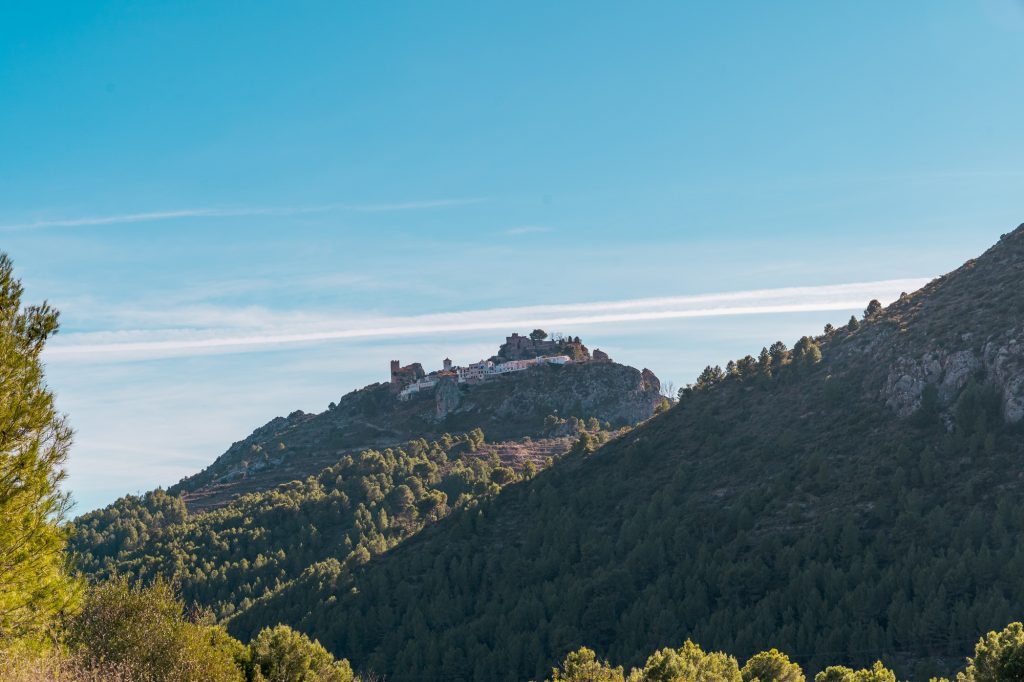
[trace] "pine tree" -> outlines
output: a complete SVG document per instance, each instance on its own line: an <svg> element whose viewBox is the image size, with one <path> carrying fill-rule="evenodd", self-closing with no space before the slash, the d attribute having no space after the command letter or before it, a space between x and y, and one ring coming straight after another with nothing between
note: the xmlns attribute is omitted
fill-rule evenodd
<svg viewBox="0 0 1024 682"><path fill-rule="evenodd" d="M758 358L758 367L760 372L763 376L770 377L772 374L772 357L767 347L763 347Z"/></svg>
<svg viewBox="0 0 1024 682"><path fill-rule="evenodd" d="M973 657L969 659L965 672L958 676L959 682L996 682L1019 679L1024 671L1024 626L1019 622L1009 624L1002 632L990 632L978 641Z"/></svg>
<svg viewBox="0 0 1024 682"><path fill-rule="evenodd" d="M0 404L0 649L22 638L42 635L57 614L75 602L76 584L69 576L64 552L66 537L61 525L70 502L59 486L65 475L63 465L72 440L72 431L54 406L54 397L45 384L40 354L47 339L58 330L58 312L45 303L22 308L23 287L13 274L13 264L6 254L0 254L0 395L4 396Z"/></svg>
<svg viewBox="0 0 1024 682"><path fill-rule="evenodd" d="M789 362L790 353L785 343L781 341L777 341L770 346L769 350L772 366L774 369L778 369Z"/></svg>
<svg viewBox="0 0 1024 682"><path fill-rule="evenodd" d="M773 648L769 651L760 652L749 659L741 670L741 675L744 682L805 682L805 677L799 665L790 661L787 655Z"/></svg>
<svg viewBox="0 0 1024 682"><path fill-rule="evenodd" d="M622 682L624 678L622 667L613 667L606 661L601 661L596 655L594 651L586 647L581 648L567 654L560 668L552 669L551 682Z"/></svg>
<svg viewBox="0 0 1024 682"><path fill-rule="evenodd" d="M699 389L706 389L723 381L727 376L720 366L707 366L696 379L695 387Z"/></svg>
<svg viewBox="0 0 1024 682"><path fill-rule="evenodd" d="M798 362L803 365L812 365L821 361L822 355L820 348L816 342L808 336L804 336L799 340L794 348L794 354Z"/></svg>

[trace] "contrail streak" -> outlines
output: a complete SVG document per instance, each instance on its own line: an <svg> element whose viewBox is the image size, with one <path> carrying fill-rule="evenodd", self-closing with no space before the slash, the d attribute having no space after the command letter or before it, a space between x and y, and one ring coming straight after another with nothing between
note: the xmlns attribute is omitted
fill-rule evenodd
<svg viewBox="0 0 1024 682"><path fill-rule="evenodd" d="M41 220L0 226L0 231L15 231L65 227L82 227L151 222L208 217L282 216L329 212L330 211L377 212L402 211L464 205L483 202L482 198L442 199L374 204L336 204L311 206L219 208L204 208L145 212L100 216Z"/></svg>
<svg viewBox="0 0 1024 682"><path fill-rule="evenodd" d="M169 330L126 332L134 336L151 336L142 340L89 342L89 337L124 333L82 333L58 338L45 352L51 358L99 357L108 359L188 355L212 352L251 352L270 347L366 338L396 338L460 332L526 329L534 327L611 325L620 323L712 317L860 309L871 297L890 302L902 291L913 291L926 283L928 279L899 279L848 284L771 289L686 296L647 298L589 303L530 306L371 319L341 319L322 323L320 327L292 332L282 332L272 327L253 329L236 328L195 331Z"/></svg>

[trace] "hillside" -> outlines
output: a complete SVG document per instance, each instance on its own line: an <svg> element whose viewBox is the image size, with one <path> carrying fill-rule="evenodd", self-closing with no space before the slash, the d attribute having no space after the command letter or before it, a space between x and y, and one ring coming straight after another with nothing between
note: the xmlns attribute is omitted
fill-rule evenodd
<svg viewBox="0 0 1024 682"><path fill-rule="evenodd" d="M213 510L186 509L184 498L158 490L139 496L130 496L74 520L71 546L80 569L94 580L122 576L147 583L159 576L175 582L185 600L210 609L216 619L227 617L299 576L314 563L326 560L345 571L392 547L459 508L471 506L512 483L528 478L550 464L550 458L531 458L544 449L556 457L571 449L574 440L566 435L528 444L488 443L478 430L432 442L421 439L381 451L369 450L344 458L310 478L238 497ZM581 432L598 443L613 436L603 431Z"/></svg>
<svg viewBox="0 0 1024 682"><path fill-rule="evenodd" d="M567 652L585 644L623 664L638 665L648 650L687 639L743 657L768 646L783 648L812 672L828 661L864 665L882 656L903 675L921 679L957 667L979 632L1003 626L1024 610L1024 473L1024 232L1022 225L979 258L882 310L870 305L863 319L799 341L791 352L781 344L730 364L726 372L710 367L674 408L589 454L582 451L471 509L456 513L350 573L327 562L231 619L229 626L244 637L268 622L284 620L315 636L358 668L386 674L388 680L509 680L541 677Z"/></svg>
<svg viewBox="0 0 1024 682"><path fill-rule="evenodd" d="M74 520L71 546L80 568L88 577L103 579L118 575L148 582L159 576L175 581L185 599L212 610L215 618L226 618L300 576L310 565L327 560L346 571L389 549L454 511L497 493L504 486L529 477L572 448L578 437L597 443L651 415L662 398L654 375L602 359L595 362L579 340L535 343L540 349L571 353L575 361L562 365L544 364L466 384L451 381L402 401L394 384L376 384L349 394L319 416L298 412L273 420L233 446L207 469L168 490L127 497ZM533 341L501 346L498 354L529 355ZM492 426L502 438L487 440L478 424ZM459 433L458 425L474 425Z"/></svg>
<svg viewBox="0 0 1024 682"><path fill-rule="evenodd" d="M654 374L616 363L589 361L589 352L580 343L567 346L581 361L563 365L544 365L470 384L451 382L401 401L390 384L380 382L349 393L319 415L299 411L274 419L230 447L208 467L169 489L170 494L183 494L190 507L205 509L215 507L241 494L269 489L277 485L314 475L348 455L358 455L361 450L386 448L419 438L436 439L447 433L464 433L480 427L491 441L522 441L523 437L542 438L548 435L544 420L549 416L594 418L615 428L635 424L651 416L660 399L660 384Z"/></svg>

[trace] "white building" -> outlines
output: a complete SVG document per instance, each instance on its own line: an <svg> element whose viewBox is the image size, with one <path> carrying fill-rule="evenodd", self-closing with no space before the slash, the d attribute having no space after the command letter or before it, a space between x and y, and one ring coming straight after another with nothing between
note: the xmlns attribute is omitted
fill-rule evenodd
<svg viewBox="0 0 1024 682"><path fill-rule="evenodd" d="M460 367L456 368L458 376L460 382L475 382L482 381L488 375L492 373L491 371L494 367L494 363L488 360L482 360L476 363L472 363L467 367Z"/></svg>
<svg viewBox="0 0 1024 682"><path fill-rule="evenodd" d="M459 383L476 383L484 381L491 377L525 370L531 367L543 364L563 365L572 361L570 357L563 355L557 356L544 356L532 359L514 360L503 363L495 363L489 360L483 360L471 364L467 367L452 367L450 359L445 361L445 372L455 371ZM440 378L436 372L414 382L404 387L398 394L399 399L406 400L413 395L436 386Z"/></svg>
<svg viewBox="0 0 1024 682"><path fill-rule="evenodd" d="M406 400L412 395L424 390L434 387L438 382L438 377L429 375L420 379L404 387L398 394L399 399Z"/></svg>

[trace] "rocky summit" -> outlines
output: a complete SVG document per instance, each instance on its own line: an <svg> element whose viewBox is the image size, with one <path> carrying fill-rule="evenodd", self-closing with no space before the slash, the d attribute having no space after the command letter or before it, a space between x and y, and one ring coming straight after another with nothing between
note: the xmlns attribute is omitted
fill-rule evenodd
<svg viewBox="0 0 1024 682"><path fill-rule="evenodd" d="M346 454L396 445L417 438L434 438L446 433L463 433L479 427L491 441L542 440L550 434L547 417L595 419L613 429L645 421L664 400L658 378L648 369L641 370L612 361L601 351L595 360L579 338L536 342L514 333L484 365L504 370L463 382L455 371L443 369L427 374L418 363L403 367L395 361L389 381L372 384L346 394L318 415L299 411L274 419L233 444L206 469L170 488L172 494L183 493L190 506L217 506L240 494L267 489L283 482L305 478L340 460ZM567 359L563 362L539 362L514 371L502 369L504 364L529 362L546 354ZM400 391L419 379L426 388L403 396Z"/></svg>

